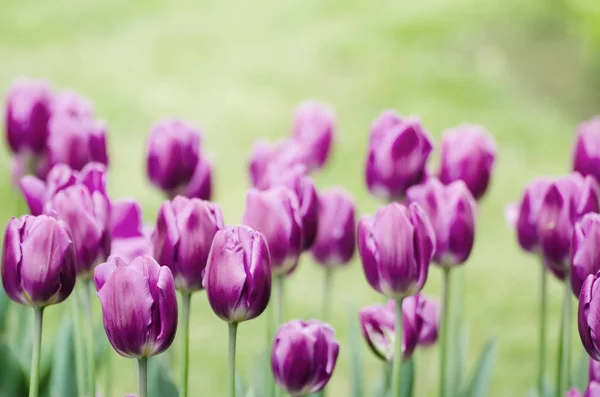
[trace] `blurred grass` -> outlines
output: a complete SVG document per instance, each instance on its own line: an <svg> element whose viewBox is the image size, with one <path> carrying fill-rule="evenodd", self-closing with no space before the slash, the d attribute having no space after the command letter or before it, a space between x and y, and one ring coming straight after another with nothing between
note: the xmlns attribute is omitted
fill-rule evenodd
<svg viewBox="0 0 600 397"><path fill-rule="evenodd" d="M469 365L490 336L498 339L499 353L491 396L523 395L535 382L538 263L518 250L512 231L504 225L503 206L518 198L525 183L536 174L559 174L568 171L572 137L577 122L598 110L598 87L588 46L573 27L559 19L561 5L557 1L441 0L372 3L357 1L250 2L188 1L88 1L58 0L50 3L4 0L0 14L0 88L3 92L17 74L47 78L57 87L73 87L95 100L98 114L109 122L111 163L110 190L114 197L135 196L143 203L146 221L153 221L162 197L147 184L144 171L145 136L154 120L166 116L180 116L205 129L205 147L215 161L216 196L229 223L240 222L247 182L246 157L252 142L259 137L275 139L288 133L294 104L305 98L319 98L335 105L339 118L338 139L330 166L316 177L319 186L342 185L354 194L361 214L373 212L379 203L368 195L361 176L369 124L383 108L394 108L405 114L419 114L436 139L442 130L465 121L481 123L494 133L499 145L499 157L491 191L482 204L476 246L471 259L462 270L465 288L464 316L470 330ZM212 314L202 292L193 297L190 380L192 395L220 396L225 394L226 326ZM366 283L357 260L335 276L336 311L332 322L343 345L347 340L347 308L381 301ZM286 318L318 316L323 274L307 257L288 283ZM263 318L240 326L239 359L241 371L247 374L264 340ZM436 395L437 365L435 350L419 353L417 396ZM554 357L562 292L558 283L551 282L549 376L555 371ZM0 175L1 218L5 220L16 212L8 174L8 153L0 153L6 171ZM349 396L348 352L342 348L339 364L329 389L332 396ZM116 392L136 391L135 364L118 358ZM439 296L440 280L438 269L432 268L425 292ZM366 352L369 379L374 379L380 365ZM52 308L46 318L51 329L58 323L60 308Z"/></svg>

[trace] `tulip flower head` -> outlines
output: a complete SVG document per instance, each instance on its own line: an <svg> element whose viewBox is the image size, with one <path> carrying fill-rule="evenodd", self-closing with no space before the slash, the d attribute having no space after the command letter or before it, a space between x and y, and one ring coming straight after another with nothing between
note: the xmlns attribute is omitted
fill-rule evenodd
<svg viewBox="0 0 600 397"><path fill-rule="evenodd" d="M202 286L206 289L209 304L217 316L227 322L236 323L249 320L259 316L266 308L270 299L271 285L271 271L269 251L266 240L263 234L246 226L236 226L220 230L215 234L209 255Z"/></svg>
<svg viewBox="0 0 600 397"><path fill-rule="evenodd" d="M465 124L444 133L442 138L441 161L439 172L439 178L442 183L448 184L461 179L477 200L483 197L488 187L496 155L496 144L491 134L482 126Z"/></svg>
<svg viewBox="0 0 600 397"><path fill-rule="evenodd" d="M432 177L422 184L410 188L407 193L408 200L419 204L424 210L428 216L434 229L437 243L437 250L433 261L443 267L451 267L464 263L470 255L474 243L476 216L476 203L471 193L466 186L463 181L457 181L445 186L437 179Z"/></svg>
<svg viewBox="0 0 600 397"><path fill-rule="evenodd" d="M570 273L571 286L576 297L578 297L583 283L587 276L595 274L600 270L600 214L592 213L588 213L575 225L572 240L571 257L572 255Z"/></svg>
<svg viewBox="0 0 600 397"><path fill-rule="evenodd" d="M75 267L76 259L74 245L67 225L63 222L45 215L35 216L26 215L20 218L12 218L9 222L5 231L1 268L2 272L2 284L7 294L13 301L26 305L36 307L42 307L62 302L70 295L74 287L76 278Z"/></svg>
<svg viewBox="0 0 600 397"><path fill-rule="evenodd" d="M419 335L418 345L424 347L428 347L434 344L438 338L438 333L440 326L440 307L439 303L436 299L422 295L420 295L419 303L417 306L417 311L423 322Z"/></svg>
<svg viewBox="0 0 600 397"><path fill-rule="evenodd" d="M600 361L597 361L593 359L590 359L589 362L589 373L588 371L589 377L589 382L593 381L600 382Z"/></svg>
<svg viewBox="0 0 600 397"><path fill-rule="evenodd" d="M578 389L574 388L570 388L565 395L565 397L582 397L582 396L581 392Z"/></svg>
<svg viewBox="0 0 600 397"><path fill-rule="evenodd" d="M358 223L358 248L362 261L364 273L370 285L377 291L392 299L401 298L415 294L421 290L426 281L430 262L436 249L435 234L427 216L418 204L411 204L408 208L400 204L392 203L380 208L373 217L365 216Z"/></svg>
<svg viewBox="0 0 600 397"><path fill-rule="evenodd" d="M308 154L306 157L306 165L309 170L317 169L323 167L329 158L333 141L336 121L335 113L332 107L326 104L315 101L306 101L299 104L296 109L293 130L293 136L301 145L305 147Z"/></svg>
<svg viewBox="0 0 600 397"><path fill-rule="evenodd" d="M129 262L138 256L151 255L153 252L153 247L149 237L143 230L142 215L142 211L138 202L132 199L122 199L111 202L111 222L110 226L111 236L111 254L121 257L124 261Z"/></svg>
<svg viewBox="0 0 600 397"><path fill-rule="evenodd" d="M575 141L573 153L573 170L585 176L590 175L600 182L600 116L596 116L591 119L579 125Z"/></svg>
<svg viewBox="0 0 600 397"><path fill-rule="evenodd" d="M600 383L596 381L590 381L583 397L600 397Z"/></svg>
<svg viewBox="0 0 600 397"><path fill-rule="evenodd" d="M114 349L122 356L136 359L150 357L164 352L173 343L177 325L177 302L172 272L165 266L161 266L152 258L148 256L138 257L129 263L116 256L111 256L108 261L96 267L94 274L94 280L102 308L104 327L109 340Z"/></svg>
<svg viewBox="0 0 600 397"><path fill-rule="evenodd" d="M284 391L294 396L302 396L306 394L318 392L324 388L333 374L339 352L339 344L335 337L335 332L331 326L316 320L304 321L294 320L281 326L276 335L272 350L271 361L272 370L276 383L281 386Z"/></svg>
<svg viewBox="0 0 600 397"><path fill-rule="evenodd" d="M600 362L600 323L596 320L600 314L600 282L598 281L600 277L600 272L587 277L582 286L579 298L578 315L578 326L581 339L584 347L592 359Z"/></svg>
<svg viewBox="0 0 600 397"><path fill-rule="evenodd" d="M516 220L514 226L516 230L518 242L522 249L529 252L539 252L538 226L538 219L540 210L544 201L544 197L551 182L549 178L540 177L531 181L526 188L522 198L517 207L517 211Z"/></svg>
<svg viewBox="0 0 600 397"><path fill-rule="evenodd" d="M309 154L306 146L296 139L289 138L274 143L264 140L257 140L254 144L250 153L248 166L251 186L261 189L269 188L272 178L278 176L282 170L287 170L299 167L306 172L312 170L308 167L309 159Z"/></svg>
<svg viewBox="0 0 600 397"><path fill-rule="evenodd" d="M173 273L177 289L190 292L202 289L202 280L214 236L218 231L224 227L222 211L218 205L198 199L191 199L181 196L177 196L171 201L165 201L160 208L152 238L154 249L154 256L161 265L169 267Z"/></svg>

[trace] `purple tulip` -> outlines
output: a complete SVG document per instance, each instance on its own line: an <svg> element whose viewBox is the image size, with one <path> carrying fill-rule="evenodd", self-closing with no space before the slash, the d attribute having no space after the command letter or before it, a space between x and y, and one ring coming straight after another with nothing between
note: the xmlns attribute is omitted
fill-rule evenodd
<svg viewBox="0 0 600 397"><path fill-rule="evenodd" d="M70 295L74 288L76 276L75 271L75 263L76 259L74 246L67 225L60 221L44 215L36 216L26 215L20 218L11 218L5 231L2 260L2 283L7 294L13 301L26 305L36 307L42 307L62 302Z"/></svg>
<svg viewBox="0 0 600 397"><path fill-rule="evenodd" d="M202 281L213 239L218 230L224 227L223 217L220 207L216 204L198 199L189 199L182 196L177 196L171 201L166 201L162 204L157 217L155 230L152 235L152 241L154 248L154 256L161 265L168 266L173 273L177 289L190 293L202 289Z"/></svg>
<svg viewBox="0 0 600 397"><path fill-rule="evenodd" d="M446 185L458 180L463 180L477 201L483 197L488 187L496 155L496 144L491 134L482 126L465 124L451 130L446 131L443 135L442 144L441 162L439 172L439 180Z"/></svg>
<svg viewBox="0 0 600 397"><path fill-rule="evenodd" d="M340 188L333 188L319 193L318 218L319 222L316 240L312 248L312 254L316 262L326 266L337 266L347 264L353 257L355 250L356 238L355 207L353 199L350 194Z"/></svg>
<svg viewBox="0 0 600 397"><path fill-rule="evenodd" d="M293 132L294 139L298 140L306 149L308 154L307 159L307 166L309 170L317 169L323 167L329 158L334 137L336 118L335 113L332 107L326 104L315 101L306 101L299 104L296 109Z"/></svg>
<svg viewBox="0 0 600 397"><path fill-rule="evenodd" d="M581 392L578 389L574 388L570 388L565 395L565 397L582 397L582 396Z"/></svg>
<svg viewBox="0 0 600 397"><path fill-rule="evenodd" d="M104 327L109 340L114 349L122 356L130 358L147 358L161 353L169 348L175 337L178 313L175 289L172 273L167 267L161 266L150 256L137 257L132 262L126 263L120 258L111 255L108 261L96 267L94 274L94 280L102 306Z"/></svg>
<svg viewBox="0 0 600 397"><path fill-rule="evenodd" d="M209 201L212 197L213 186L212 179L212 162L203 155L198 162L191 178L187 185L181 188L180 195L190 198L195 198Z"/></svg>
<svg viewBox="0 0 600 397"><path fill-rule="evenodd" d="M600 335L600 324L597 320L600 314L600 299L598 299L600 292L600 284L598 280L600 277L600 272L587 277L582 286L579 298L578 317L578 323L580 336L584 347L592 359L600 362L600 338L597 336Z"/></svg>
<svg viewBox="0 0 600 397"><path fill-rule="evenodd" d="M575 141L573 155L573 170L580 173L585 176L589 175L600 181L600 116L596 116L579 125Z"/></svg>
<svg viewBox="0 0 600 397"><path fill-rule="evenodd" d="M571 285L574 293L578 298L583 283L587 276L597 273L600 269L600 257L598 249L600 246L600 214L590 213L584 216L581 221L576 224L573 232L571 254L571 276L570 274Z"/></svg>
<svg viewBox="0 0 600 397"><path fill-rule="evenodd" d="M231 323L237 323L258 317L266 308L270 299L271 285L271 271L269 251L264 235L246 226L238 226L220 230L215 234L207 263L203 281L203 286L206 290L209 303L219 318Z"/></svg>
<svg viewBox="0 0 600 397"><path fill-rule="evenodd" d="M57 92L52 101L52 116L58 115L60 117L65 116L71 118L89 120L93 120L95 117L95 111L91 100L84 96L73 90L68 89Z"/></svg>
<svg viewBox="0 0 600 397"><path fill-rule="evenodd" d="M167 119L158 122L152 128L148 141L147 172L151 182L163 190L170 196L176 195L176 191L189 184L195 173L200 157L201 131L180 120L174 119Z"/></svg>
<svg viewBox="0 0 600 397"><path fill-rule="evenodd" d="M583 397L600 397L600 383L595 381L591 381L588 385L588 386Z"/></svg>
<svg viewBox="0 0 600 397"><path fill-rule="evenodd" d="M141 208L138 202L132 199L122 199L111 202L111 212L110 227L112 240L111 243L111 254L119 257L127 262L131 262L136 256L152 255L153 251L153 247L150 239L143 229Z"/></svg>
<svg viewBox="0 0 600 397"><path fill-rule="evenodd" d="M589 363L589 382L594 381L599 382L600 380L600 362L590 358Z"/></svg>
<svg viewBox="0 0 600 397"><path fill-rule="evenodd" d="M436 263L444 267L456 266L465 262L470 255L474 243L476 216L476 202L464 182L460 181L453 182L445 186L437 179L432 177L422 184L410 188L407 193L408 202L415 202L422 206L429 218L434 229L437 242L437 248L434 259Z"/></svg>
<svg viewBox="0 0 600 397"><path fill-rule="evenodd" d="M540 177L531 181L526 188L521 201L516 208L516 220L514 226L516 230L518 241L522 249L529 252L535 252L539 251L538 227L538 219L540 210L544 201L544 197L551 182L548 178Z"/></svg>
<svg viewBox="0 0 600 397"><path fill-rule="evenodd" d="M263 233L267 241L271 259L271 264L274 275L282 275L291 273L296 266L303 247L303 236L301 216L296 196L292 191L284 187L277 187L262 191L255 189L250 189L247 194L245 211L243 215L243 223Z"/></svg>
<svg viewBox="0 0 600 397"><path fill-rule="evenodd" d="M401 298L418 293L426 282L430 262L435 251L435 235L425 212L416 204L411 204L408 208L400 204L392 203L378 209L374 217L366 216L359 221L358 228L358 248L362 261L364 273L370 285L377 291L392 299Z"/></svg>
<svg viewBox="0 0 600 397"><path fill-rule="evenodd" d="M419 309L418 313L423 322L419 335L418 346L427 347L433 345L437 341L439 328L440 328L440 307L439 302L435 299L421 295L418 307Z"/></svg>
<svg viewBox="0 0 600 397"><path fill-rule="evenodd" d="M365 169L365 178L369 191L375 196L390 200L403 198L409 187L420 182L425 174L425 166L433 148L429 134L422 126L419 120L413 117L403 118L394 111L385 111L372 123Z"/></svg>
<svg viewBox="0 0 600 397"><path fill-rule="evenodd" d="M359 317L363 336L368 345L378 358L392 362L394 357L395 331L395 300L390 300L385 304L377 304L361 309L359 313ZM418 294L403 300L402 308L403 318L403 326L402 357L403 361L409 360L419 342L423 330L424 322L422 316L424 301L422 295Z"/></svg>
<svg viewBox="0 0 600 397"><path fill-rule="evenodd" d="M324 388L330 379L335 368L339 351L339 344L335 337L335 330L330 326L317 320L304 321L294 320L280 326L276 335L272 350L271 364L275 382L282 387L285 391L293 396L302 396L306 394L318 392Z"/></svg>
<svg viewBox="0 0 600 397"><path fill-rule="evenodd" d="M271 143L265 140L260 140L256 141L251 150L249 161L249 170L250 180L253 187L264 189L269 186L271 177L278 175L281 171L293 168L297 166L301 166L308 170L308 155L305 147L298 141L294 139L286 139L275 143Z"/></svg>
<svg viewBox="0 0 600 397"><path fill-rule="evenodd" d="M12 84L6 98L5 129L8 143L13 153L29 152L35 155L40 155L44 151L48 132L48 121L50 117L50 105L52 98L51 88L44 80L32 80L25 78L16 78Z"/></svg>

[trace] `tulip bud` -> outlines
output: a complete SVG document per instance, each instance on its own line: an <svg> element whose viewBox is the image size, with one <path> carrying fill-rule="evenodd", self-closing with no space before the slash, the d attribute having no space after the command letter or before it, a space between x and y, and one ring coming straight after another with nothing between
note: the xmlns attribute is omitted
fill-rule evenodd
<svg viewBox="0 0 600 397"><path fill-rule="evenodd" d="M409 187L420 182L424 176L426 164L433 147L429 134L422 126L417 118L403 118L393 111L385 111L372 123L365 169L366 182L370 192L375 196L390 200L403 198Z"/></svg>
<svg viewBox="0 0 600 397"><path fill-rule="evenodd" d="M321 192L319 196L318 217L319 221L317 235L315 242L312 248L312 254L316 262L326 266L337 266L347 264L352 258L354 254L356 238L355 208L353 199L347 192L340 188L334 188Z"/></svg>
<svg viewBox="0 0 600 397"><path fill-rule="evenodd" d="M305 170L309 170L308 165L308 160L309 156L305 147L298 141L294 139L286 139L275 143L271 143L265 140L257 140L251 150L249 161L249 169L250 179L252 186L263 189L269 187L271 178L278 175L282 170L291 169L297 166L304 167Z"/></svg>
<svg viewBox="0 0 600 397"><path fill-rule="evenodd" d="M327 161L329 157L334 136L335 124L335 113L332 107L326 104L315 101L306 101L299 104L296 109L293 132L294 138L300 142L306 149L308 155L306 164L309 170L317 169L323 167Z"/></svg>
<svg viewBox="0 0 600 397"><path fill-rule="evenodd" d="M591 382L593 381L600 382L600 362L590 358L589 363L589 381Z"/></svg>
<svg viewBox="0 0 600 397"><path fill-rule="evenodd" d="M169 267L173 273L177 289L185 291L190 293L202 289L202 280L212 242L216 232L224 227L223 217L220 207L216 204L198 199L189 199L178 195L171 201L165 201L159 210L155 229L152 235L152 241L154 248L154 256L161 265Z"/></svg>
<svg viewBox="0 0 600 397"><path fill-rule="evenodd" d="M199 160L191 179L188 184L181 189L180 195L190 198L195 198L209 201L212 197L212 162L204 156Z"/></svg>
<svg viewBox="0 0 600 397"><path fill-rule="evenodd" d="M302 321L294 320L281 326L276 335L272 350L271 361L272 369L275 380L285 391L293 396L302 396L322 390L330 379L335 368L339 351L339 344L335 337L335 330L330 326L317 320Z"/></svg>
<svg viewBox="0 0 600 397"><path fill-rule="evenodd" d="M45 148L48 131L47 126L50 115L51 89L45 81L22 78L16 78L12 84L6 98L5 128L7 140L11 150L15 153L26 151L36 155L42 154Z"/></svg>
<svg viewBox="0 0 600 397"><path fill-rule="evenodd" d="M537 252L539 249L539 242L537 230L539 212L542 206L546 192L550 184L550 179L540 177L531 181L526 188L522 199L517 209L517 213L515 225L518 241L522 249L529 252Z"/></svg>
<svg viewBox="0 0 600 397"><path fill-rule="evenodd" d="M91 100L84 96L73 90L68 89L57 92L52 101L52 116L57 115L63 117L88 120L93 120L95 117L95 111Z"/></svg>
<svg viewBox="0 0 600 397"><path fill-rule="evenodd" d="M432 298L421 295L418 307L418 314L422 320L422 326L419 335L418 346L427 347L432 345L437 341L439 328L440 328L440 311L439 302Z"/></svg>
<svg viewBox="0 0 600 397"><path fill-rule="evenodd" d="M439 172L439 180L446 185L458 180L462 180L477 200L483 197L488 187L496 155L496 144L491 134L482 126L466 124L445 132L442 139L441 162Z"/></svg>
<svg viewBox="0 0 600 397"><path fill-rule="evenodd" d="M432 177L422 184L410 188L407 193L408 200L419 204L427 214L434 229L437 243L437 248L434 259L436 263L444 267L451 267L464 263L470 255L474 243L476 216L476 202L463 181L457 181L445 186L438 180Z"/></svg>
<svg viewBox="0 0 600 397"><path fill-rule="evenodd" d="M9 221L5 233L2 260L2 283L7 294L13 301L26 305L37 307L42 307L62 302L69 296L75 286L75 249L68 228L66 224L53 218L43 215L36 217L27 215L20 218L13 218Z"/></svg>
<svg viewBox="0 0 600 397"><path fill-rule="evenodd" d="M362 261L364 273L370 285L377 291L392 299L401 298L418 293L425 283L430 262L435 251L435 236L426 214L417 204L411 204L408 208L400 204L394 203L379 208L374 217L366 216L359 221L358 228L358 248Z"/></svg>
<svg viewBox="0 0 600 397"><path fill-rule="evenodd" d="M271 259L271 264L274 275L282 275L291 273L296 267L303 245L303 236L301 216L296 197L292 191L283 187L277 187L262 191L255 189L250 189L247 194L245 211L243 215L243 223L263 233L267 241Z"/></svg>
<svg viewBox="0 0 600 397"><path fill-rule="evenodd" d="M597 180L600 180L600 116L595 116L589 120L580 124L576 135L573 153L573 170L580 173L585 176L589 175L593 177Z"/></svg>
<svg viewBox="0 0 600 397"><path fill-rule="evenodd" d="M142 215L141 207L138 202L132 199L123 199L111 202L111 220L110 224L111 236L111 254L121 258L128 263L138 256L152 255L153 251L152 243L147 235L143 232Z"/></svg>
<svg viewBox="0 0 600 397"><path fill-rule="evenodd" d="M178 313L176 295L172 273L166 266L161 266L152 258L148 256L138 257L128 264L120 258L111 255L108 261L96 267L94 274L94 280L102 308L104 327L109 340L116 352L125 357L138 359L150 357L161 353L168 349L175 337Z"/></svg>
<svg viewBox="0 0 600 397"><path fill-rule="evenodd" d="M216 315L225 321L232 323L237 323L258 317L266 308L270 299L271 285L271 272L269 250L264 235L246 226L237 226L220 230L215 234L207 263L203 281L203 286L206 290L209 303Z"/></svg>
<svg viewBox="0 0 600 397"><path fill-rule="evenodd" d="M597 320L600 313L600 300L598 299L600 292L600 284L598 280L600 277L600 272L587 277L582 286L579 298L578 315L578 324L580 336L584 347L593 360L600 361L600 329L600 324Z"/></svg>
<svg viewBox="0 0 600 397"><path fill-rule="evenodd" d="M600 270L600 257L597 252L597 247L600 246L600 214L590 213L584 216L581 221L575 225L572 239L571 258L571 276L570 274L571 285L574 293L578 298L583 283L587 276L595 274Z"/></svg>
<svg viewBox="0 0 600 397"><path fill-rule="evenodd" d="M570 388L565 395L565 397L582 397L582 396L581 392L578 389L574 388Z"/></svg>
<svg viewBox="0 0 600 397"><path fill-rule="evenodd" d="M392 362L394 357L395 331L395 300L390 300L385 304L376 304L362 309L359 313L359 317L363 336L368 345L378 358ZM418 294L417 295L408 297L403 300L402 308L403 318L403 326L402 357L403 361L410 359L420 339L423 329L424 324L422 316L424 309L424 301L422 295Z"/></svg>
<svg viewBox="0 0 600 397"><path fill-rule="evenodd" d="M194 175L200 156L201 132L183 121L174 119L168 119L157 122L152 128L148 142L147 167L147 172L151 182L172 196L174 191L188 184Z"/></svg>

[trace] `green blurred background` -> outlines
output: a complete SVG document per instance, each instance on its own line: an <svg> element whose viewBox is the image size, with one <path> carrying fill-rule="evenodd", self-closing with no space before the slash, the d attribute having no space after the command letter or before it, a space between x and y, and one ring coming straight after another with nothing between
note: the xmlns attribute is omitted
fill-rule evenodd
<svg viewBox="0 0 600 397"><path fill-rule="evenodd" d="M110 190L113 197L135 196L143 204L145 221L153 221L162 198L146 181L144 166L145 140L152 122L164 116L179 116L203 128L205 149L215 160L216 201L222 205L228 223L240 222L247 185L247 155L254 140L264 137L274 140L289 133L294 106L303 99L316 98L332 103L340 119L332 162L316 178L319 188L339 184L354 193L360 214L373 212L380 203L367 194L361 174L370 123L383 108L395 108L403 114L418 114L436 139L444 129L466 121L482 124L494 133L500 149L491 190L482 203L474 254L461 271L465 291L464 316L469 329L468 369L489 337L497 338L499 349L491 396L523 396L535 383L538 263L518 250L513 233L504 223L504 205L519 198L523 185L536 174L564 174L570 167L570 148L577 123L600 110L600 4L594 0L436 0L373 2L312 0L289 2L273 1L92 1L58 0L53 2L4 0L0 6L0 88L4 93L14 76L46 77L57 88L72 87L93 99L100 117L108 120L111 163ZM226 326L213 315L202 292L193 298L190 383L193 396L221 396L225 394ZM329 389L331 396L349 396L349 351L345 349L349 308L382 301L365 282L357 259L348 269L339 270L335 278L335 313L333 322L342 345L340 360ZM319 314L323 273L307 256L288 282L286 318L308 318ZM264 340L264 318L241 325L238 364L246 377ZM418 396L435 395L437 378L436 349L418 353ZM15 199L9 179L9 155L5 149L0 155L5 171L0 176L1 222L14 215ZM549 369L553 374L561 296L560 285L551 281ZM122 394L136 390L135 363L118 358L114 389ZM440 295L440 271L432 267L426 293ZM381 365L364 349L369 379L374 380ZM62 308L47 310L47 329L55 329ZM575 332L575 356L582 349Z"/></svg>

